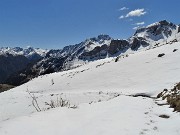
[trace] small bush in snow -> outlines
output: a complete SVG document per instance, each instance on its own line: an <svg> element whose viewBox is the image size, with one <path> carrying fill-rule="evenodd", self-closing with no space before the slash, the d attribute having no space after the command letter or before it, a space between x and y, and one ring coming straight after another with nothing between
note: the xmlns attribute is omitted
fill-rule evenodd
<svg viewBox="0 0 180 135"><path fill-rule="evenodd" d="M45 105L47 105L51 108L62 107L70 107L70 105L69 101L65 100L61 98L57 98L56 102L55 100L51 100L50 103L46 102L45 101Z"/></svg>
<svg viewBox="0 0 180 135"><path fill-rule="evenodd" d="M58 98L58 96L56 100L52 100L48 103L49 102L45 102L45 106L46 105L50 107L41 109L38 103L37 98L38 97L34 97L36 96L27 90L28 94L31 96L32 100L32 104L34 108L35 108L37 112L44 111L45 111L52 108L61 107L66 107L75 109L78 107L75 105L72 106L69 101L61 98L62 97ZM51 95L52 97L52 94Z"/></svg>
<svg viewBox="0 0 180 135"><path fill-rule="evenodd" d="M56 100L52 100L48 103L49 102L45 102L45 105L49 106L47 109L59 107L64 107L73 108L74 109L78 107L75 105L72 106L69 101L61 98L62 97L58 98L58 96Z"/></svg>
<svg viewBox="0 0 180 135"><path fill-rule="evenodd" d="M51 84L54 85L54 81L55 80L51 79Z"/></svg>
<svg viewBox="0 0 180 135"><path fill-rule="evenodd" d="M40 112L41 111L41 107L40 109L37 99L37 97L35 97L35 95L31 93L31 92L27 90L28 94L31 96L32 100L32 104L34 108L35 108L37 112Z"/></svg>

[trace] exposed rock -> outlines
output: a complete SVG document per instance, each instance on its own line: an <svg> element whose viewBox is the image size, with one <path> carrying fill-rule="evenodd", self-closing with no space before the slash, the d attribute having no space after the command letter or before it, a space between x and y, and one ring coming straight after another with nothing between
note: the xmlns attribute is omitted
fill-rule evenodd
<svg viewBox="0 0 180 135"><path fill-rule="evenodd" d="M144 38L140 37L133 37L132 39L131 48L133 50L137 50L140 46L144 46L143 47L150 45L149 44Z"/></svg>
<svg viewBox="0 0 180 135"><path fill-rule="evenodd" d="M129 46L129 42L126 40L112 40L108 49L108 53L112 55L116 54L117 52L122 51L128 48Z"/></svg>
<svg viewBox="0 0 180 135"><path fill-rule="evenodd" d="M174 49L173 52L175 52L179 49Z"/></svg>
<svg viewBox="0 0 180 135"><path fill-rule="evenodd" d="M105 50L106 52L108 48L109 47L105 44L103 45L102 45L100 49L101 49L101 51Z"/></svg>
<svg viewBox="0 0 180 135"><path fill-rule="evenodd" d="M132 51L133 50L137 50L140 46L141 45L139 40L136 38L134 38L132 43L131 46Z"/></svg>
<svg viewBox="0 0 180 135"><path fill-rule="evenodd" d="M163 114L164 115L159 115L159 117L167 119L171 117L170 116Z"/></svg>
<svg viewBox="0 0 180 135"><path fill-rule="evenodd" d="M95 47L92 51L82 53L80 57L78 57L82 59L93 58L97 57L101 58L101 56L106 56L107 54L107 49L108 47L105 43L104 45Z"/></svg>
<svg viewBox="0 0 180 135"><path fill-rule="evenodd" d="M97 42L101 44L104 44L102 43L106 40L112 40L112 38L108 35L102 34L100 35L99 35L96 37L91 38L86 40L85 42L87 42L89 40L93 42Z"/></svg>
<svg viewBox="0 0 180 135"><path fill-rule="evenodd" d="M118 57L120 56L116 57L115 62L118 62L120 57Z"/></svg>
<svg viewBox="0 0 180 135"><path fill-rule="evenodd" d="M158 54L158 57L161 57L165 55L164 53L160 53L162 54Z"/></svg>
<svg viewBox="0 0 180 135"><path fill-rule="evenodd" d="M170 24L172 25L172 23L169 23L167 20L163 20L159 22L161 25L165 25L166 26Z"/></svg>
<svg viewBox="0 0 180 135"><path fill-rule="evenodd" d="M153 98L151 96L145 93L138 93L130 96L137 97L142 97Z"/></svg>
<svg viewBox="0 0 180 135"><path fill-rule="evenodd" d="M167 100L167 102L170 106L170 107L174 108L174 111L176 111L180 112L180 83L179 83L175 85L173 89L169 90L167 90L167 89L162 92L158 94L157 98L162 98L163 100Z"/></svg>
<svg viewBox="0 0 180 135"><path fill-rule="evenodd" d="M177 26L172 23L168 22L165 20L162 21L161 22L160 20L159 25L155 25L150 27L149 28L148 32L150 32L154 34L155 35L161 35L159 34L163 33L167 36L171 36L172 32L171 29L168 28L174 28L175 30L176 27Z"/></svg>

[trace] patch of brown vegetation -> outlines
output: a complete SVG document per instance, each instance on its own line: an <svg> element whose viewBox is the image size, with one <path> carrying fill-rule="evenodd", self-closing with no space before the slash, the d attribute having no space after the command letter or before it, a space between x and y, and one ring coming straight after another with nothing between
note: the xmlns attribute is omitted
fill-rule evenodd
<svg viewBox="0 0 180 135"><path fill-rule="evenodd" d="M174 88L170 90L164 89L164 91L158 94L157 97L158 98L162 98L164 100L166 99L168 103L170 106L170 107L174 108L174 111L176 111L180 112L180 82L174 86Z"/></svg>
<svg viewBox="0 0 180 135"><path fill-rule="evenodd" d="M12 88L14 88L14 86L6 84L0 84L0 93L8 90Z"/></svg>

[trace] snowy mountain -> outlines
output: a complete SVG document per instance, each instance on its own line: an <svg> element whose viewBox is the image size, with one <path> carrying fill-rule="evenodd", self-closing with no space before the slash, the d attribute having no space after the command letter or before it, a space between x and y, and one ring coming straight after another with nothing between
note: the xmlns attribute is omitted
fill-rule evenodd
<svg viewBox="0 0 180 135"><path fill-rule="evenodd" d="M0 50L0 55L6 54L7 53L15 56L20 55L22 55L26 57L31 60L37 60L45 56L48 51L49 50L39 49L41 48L36 48L28 47L24 49L25 48L16 47L12 48L8 47L1 47Z"/></svg>
<svg viewBox="0 0 180 135"><path fill-rule="evenodd" d="M56 71L65 70L73 68L77 66L85 63L85 61L89 61L92 60L88 57L90 56L85 57L82 61L81 59L83 55L83 54L94 51L97 48L109 45L113 39L108 35L100 35L98 36L93 38L87 39L84 41L78 44L67 46L62 49L57 56L52 58L58 58L57 59L61 58L66 60L63 61L63 67L61 67L57 70L54 71ZM45 60L47 60L51 59L52 54L51 53L50 57L46 57ZM92 53L91 58L93 58L94 57ZM53 65L56 63L52 62L52 66ZM100 57L96 58L99 59L100 59ZM42 60L43 62L45 61L43 60Z"/></svg>
<svg viewBox="0 0 180 135"><path fill-rule="evenodd" d="M131 38L129 38L129 42L131 43L131 49L137 49L142 46L143 47L149 46L149 45L153 47L153 46L159 42L163 42L164 41L170 37L174 36L175 39L176 34L180 32L179 30L180 28L179 26L165 20L158 22L148 25L147 27L139 28Z"/></svg>
<svg viewBox="0 0 180 135"><path fill-rule="evenodd" d="M154 41L157 41L161 39L165 39L171 36L176 34L177 33L178 33L179 26L165 20L162 21L158 22L157 22L153 24L146 26L148 27L138 29L134 35L136 37L140 37Z"/></svg>
<svg viewBox="0 0 180 135"><path fill-rule="evenodd" d="M124 55L128 54L133 53L139 50L144 50L151 49L165 42L167 43L169 39L172 42L176 42L176 37L180 30L179 26L165 20L149 25L146 27L138 29L133 36L127 39L114 39L107 35L100 35L96 37L87 39L84 41L78 44L66 46L62 49L56 50L47 50L35 49L31 48L25 49L16 48L12 49L3 49L8 51L3 51L12 53L16 52L16 54L21 54L27 57L32 59L32 57L37 58L42 57L35 63L23 70L18 72L12 76L10 76L6 81L6 83L14 85L19 85L31 79L40 75L72 69L83 65L89 62L110 57L116 57L120 55ZM25 81L19 81L13 82L13 80L27 80Z"/></svg>
<svg viewBox="0 0 180 135"><path fill-rule="evenodd" d="M89 58L88 59L89 56L84 60L79 59L83 54L87 52L91 52L91 50L95 50L97 47L101 47L109 45L112 39L110 36L106 35L100 35L98 36L93 38L87 39L79 44L67 46L62 49L56 50L49 50L43 58L25 69L21 71L16 73L9 77L6 81L6 83L14 85L19 85L31 79L40 75L56 72L64 70L66 70L77 67L80 65L84 64Z"/></svg>
<svg viewBox="0 0 180 135"><path fill-rule="evenodd" d="M90 62L74 69L69 70L56 73L48 74L37 77L22 85L0 94L0 135L55 135L59 134L64 135L70 135L74 134L79 135L126 135L141 135L145 134L154 135L180 135L180 116L178 112L171 108L167 101L167 95L173 94L169 96L176 97L175 94L179 93L179 88L174 87L180 80L180 52L180 33L177 33L176 36L172 35L165 40L161 40L151 44L153 46L140 47L135 52L130 48L126 49L126 53L122 53L122 51L118 57L111 57ZM113 41L114 45L119 47L121 44L117 41ZM163 98L155 98L160 91ZM125 40L123 44L127 45L128 40Z"/></svg>
<svg viewBox="0 0 180 135"><path fill-rule="evenodd" d="M31 65L32 65L44 57L48 51L49 50L45 50L37 48L28 47L24 49L19 47L9 48L11 47L1 47L0 50L0 75L1 73L0 79L0 83L8 83L5 81L10 79L8 78L12 78L10 77L17 75L15 74L19 74L20 71L25 70ZM13 81L19 82L19 80L15 80Z"/></svg>

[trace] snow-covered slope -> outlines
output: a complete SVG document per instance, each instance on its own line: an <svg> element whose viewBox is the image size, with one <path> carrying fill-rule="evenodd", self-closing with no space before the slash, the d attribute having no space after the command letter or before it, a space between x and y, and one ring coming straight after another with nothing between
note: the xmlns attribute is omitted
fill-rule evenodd
<svg viewBox="0 0 180 135"><path fill-rule="evenodd" d="M90 105L88 104L83 104L77 109L58 108L45 112L37 113L27 116L25 116L6 121L0 124L1 127L0 130L1 135L55 135L59 134L64 135L73 135L71 134L80 135L120 135L118 134L127 135L141 135L145 134L150 135L179 135L180 131L179 124L180 126L180 119L179 114L173 113L172 110L167 107L158 106L150 99L139 97L141 98L135 98L123 96L118 97L118 98L105 102ZM167 114L172 117L169 119L163 119L158 116L162 114Z"/></svg>
<svg viewBox="0 0 180 135"><path fill-rule="evenodd" d="M135 53L127 55L122 55L116 63L114 58L108 58L92 62L75 69L67 71L41 76L32 80L27 83L3 93L0 94L0 135L25 135L23 134L31 135L50 135L48 134L54 135L58 134L65 135L69 135L73 134L82 135L87 134L92 135L101 134L106 135L113 134L117 135L122 134L134 135L135 134L180 135L180 120L179 113L173 112L168 105L164 106L159 106L155 104L155 99L143 97L136 97L128 96L139 93L143 93L150 96L155 96L165 88L172 88L174 84L180 81L180 61L180 42L173 43L169 39L169 43L163 42L153 49L145 50L140 50ZM41 109L47 109L45 102L55 101L60 97L69 101L71 105L76 105L79 107L75 109L67 108L58 108L43 112L31 114L36 111L32 104L32 99L28 93L27 90L33 95L35 96ZM170 115L170 119L165 119L158 116L163 114ZM162 57L156 57L162 53L166 54Z"/></svg>

